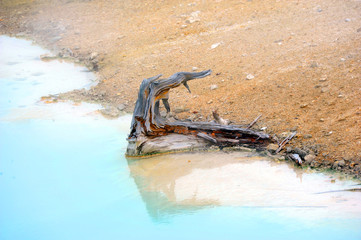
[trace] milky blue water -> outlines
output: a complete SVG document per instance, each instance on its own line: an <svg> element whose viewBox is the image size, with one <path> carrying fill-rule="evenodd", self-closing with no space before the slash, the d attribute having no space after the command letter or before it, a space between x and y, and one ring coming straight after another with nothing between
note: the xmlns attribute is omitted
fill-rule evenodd
<svg viewBox="0 0 361 240"><path fill-rule="evenodd" d="M27 240L38 239L199 239L361 239L361 196L359 192L327 192L357 187L358 182L340 179L318 173L300 171L286 164L274 162L250 153L177 154L139 160L126 160L124 156L130 117L126 116L116 120L105 120L97 111L98 105L65 103L47 104L40 101L41 96L90 86L96 78L84 68L56 61L44 62L38 57L47 51L33 45L28 41L1 36L0 41L0 240L17 239Z"/></svg>

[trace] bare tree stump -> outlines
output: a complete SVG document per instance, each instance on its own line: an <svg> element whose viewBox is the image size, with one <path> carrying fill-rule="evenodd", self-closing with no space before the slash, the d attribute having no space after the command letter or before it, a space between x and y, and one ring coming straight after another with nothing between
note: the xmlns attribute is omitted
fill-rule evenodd
<svg viewBox="0 0 361 240"><path fill-rule="evenodd" d="M218 123L206 122L178 121L172 121L161 116L159 109L161 99L168 113L170 110L168 99L170 89L183 85L191 92L187 82L193 79L203 78L211 74L211 70L199 72L179 72L166 79L159 79L161 75L143 80L140 86L138 96L133 115L130 133L128 137L128 141L127 156L139 156L157 153L166 152L206 148L213 145L221 147L238 146L265 147L270 141L269 136L264 133L255 131L250 129L232 125L223 125Z"/></svg>

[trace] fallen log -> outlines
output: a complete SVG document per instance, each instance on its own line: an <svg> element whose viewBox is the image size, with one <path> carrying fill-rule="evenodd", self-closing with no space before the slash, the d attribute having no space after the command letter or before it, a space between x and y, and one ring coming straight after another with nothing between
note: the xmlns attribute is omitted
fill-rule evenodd
<svg viewBox="0 0 361 240"><path fill-rule="evenodd" d="M170 107L168 101L170 89L183 85L191 92L188 83L191 80L205 77L211 75L211 70L207 70L200 72L179 72L166 79L160 79L160 75L143 80L140 86L131 124L131 129L128 140L127 156L139 156L176 150L189 150L202 148L206 148L210 146L226 147L243 145L259 148L265 147L270 141L270 137L267 134L238 126L221 124L212 122L199 122L172 120L166 117L162 117L159 109L161 100L168 114L170 111ZM215 111L217 119L221 119L218 114Z"/></svg>

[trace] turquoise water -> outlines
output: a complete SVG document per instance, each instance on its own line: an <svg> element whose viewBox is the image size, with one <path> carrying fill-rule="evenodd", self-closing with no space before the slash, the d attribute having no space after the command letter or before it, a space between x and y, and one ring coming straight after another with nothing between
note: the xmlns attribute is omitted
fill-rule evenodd
<svg viewBox="0 0 361 240"><path fill-rule="evenodd" d="M324 192L357 187L358 182L336 179L319 173L303 172L283 163L276 163L250 153L177 154L139 160L125 160L124 155L130 119L127 115L116 120L106 120L96 111L100 106L87 104L76 105L69 103L46 104L38 100L41 96L93 85L95 77L84 68L56 61L42 62L38 56L47 51L32 45L27 41L0 36L0 240L15 239L175 239L361 239L361 194L357 192Z"/></svg>

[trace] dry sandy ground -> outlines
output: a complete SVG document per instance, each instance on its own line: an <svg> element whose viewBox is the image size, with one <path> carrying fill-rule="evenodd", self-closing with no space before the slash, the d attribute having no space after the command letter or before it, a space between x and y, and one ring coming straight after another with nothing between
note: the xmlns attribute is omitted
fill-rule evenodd
<svg viewBox="0 0 361 240"><path fill-rule="evenodd" d="M361 0L191 0L145 1L124 0L120 1L100 0L0 0L0 33L29 38L61 55L86 64L98 74L100 83L88 92L78 90L63 96L76 100L98 101L105 105L117 106L131 112L137 95L137 89L143 79L162 73L165 78L178 71L186 71L212 69L214 73L209 77L190 82L191 95L183 88L175 89L170 96L171 107L179 112L176 116L198 120L209 119L212 111L216 109L224 117L238 123L250 122L261 113L263 118L258 122L258 127L267 127L267 133L276 134L297 130L298 136L289 146L299 147L318 157L311 165L338 169L361 175Z"/></svg>

